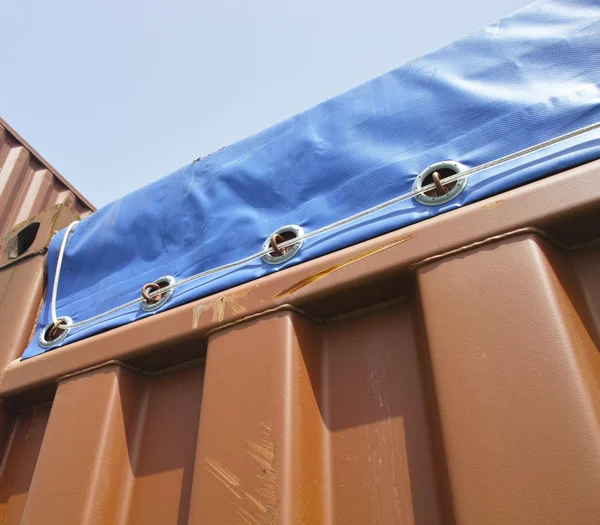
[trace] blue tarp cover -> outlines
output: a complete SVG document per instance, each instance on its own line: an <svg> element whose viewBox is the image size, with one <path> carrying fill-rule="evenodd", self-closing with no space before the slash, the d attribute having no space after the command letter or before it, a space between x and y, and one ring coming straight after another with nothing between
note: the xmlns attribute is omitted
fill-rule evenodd
<svg viewBox="0 0 600 525"><path fill-rule="evenodd" d="M600 3L596 0L551 0L538 2L441 49L390 72L196 162L109 205L81 221L68 241L58 287L57 312L79 322L139 297L142 285L167 274L181 279L259 252L266 237L282 225L299 224L306 233L410 191L416 176L430 164L452 158L471 168L600 121ZM298 254L282 266L266 265L261 259L177 288L169 301L156 312L144 312L138 304L72 330L61 346L140 319L442 213L555 172L600 157L600 134L593 132L471 176L461 195L445 205L430 208L410 199L340 229L306 241ZM53 238L48 254L49 293L35 335L24 355L25 359L46 351L37 344L40 330L50 322L50 297L63 231Z"/></svg>

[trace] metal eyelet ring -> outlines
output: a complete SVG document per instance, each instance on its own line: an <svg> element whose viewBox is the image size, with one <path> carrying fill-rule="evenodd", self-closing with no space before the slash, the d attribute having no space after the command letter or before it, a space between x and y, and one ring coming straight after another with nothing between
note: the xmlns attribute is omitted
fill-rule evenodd
<svg viewBox="0 0 600 525"><path fill-rule="evenodd" d="M153 282L145 285L142 287L141 294L145 302L149 304L154 304L160 301L163 294L159 294L152 296L150 294L159 290L160 290L161 286Z"/></svg>
<svg viewBox="0 0 600 525"><path fill-rule="evenodd" d="M296 244L280 249L278 245L282 243L304 235L304 231L299 225L287 225L278 229L269 236L265 241L261 250L273 249L270 253L263 255L262 259L266 264L276 265L284 263L296 255L302 247L304 241L300 240Z"/></svg>
<svg viewBox="0 0 600 525"><path fill-rule="evenodd" d="M440 172L450 171L454 174L467 170L467 167L460 163L455 161L444 161L429 166L418 175L413 185L414 192L431 183L436 183L436 188L438 188L438 181L443 188L439 188L436 195L419 194L413 198L418 202L427 206L438 206L446 203L454 199L463 191L466 186L468 181L468 177L462 178L453 183L452 187L443 185L443 177L440 177ZM423 182L429 177L432 179L426 183ZM437 171L438 177L433 176Z"/></svg>
<svg viewBox="0 0 600 525"><path fill-rule="evenodd" d="M60 327L56 326L54 322L50 322L44 327L39 336L38 341L39 346L43 348L51 348L62 343L70 332L70 328L69 326L73 324L73 320L67 316L62 316L57 319L60 323ZM66 328L62 327L66 325Z"/></svg>
<svg viewBox="0 0 600 525"><path fill-rule="evenodd" d="M148 295L163 288L170 286L176 283L175 277L169 276L163 276L151 283L146 284L142 289L142 295L144 299L141 303L141 308L145 311L153 311L158 309L164 305L169 300L173 293L173 289L168 290L164 294L160 294L156 296L151 297Z"/></svg>

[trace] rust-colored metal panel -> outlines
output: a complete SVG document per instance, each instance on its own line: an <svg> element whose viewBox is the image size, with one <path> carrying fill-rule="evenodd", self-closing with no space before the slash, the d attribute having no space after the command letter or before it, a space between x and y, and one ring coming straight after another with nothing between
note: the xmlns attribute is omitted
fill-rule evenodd
<svg viewBox="0 0 600 525"><path fill-rule="evenodd" d="M21 524L106 524L187 523L196 439L202 394L203 367L198 365L154 377L149 377L115 364L62 380L58 388L22 519Z"/></svg>
<svg viewBox="0 0 600 525"><path fill-rule="evenodd" d="M269 276L23 361L15 360L29 337L15 319L24 310L29 331L39 300L16 305L18 291L40 298L21 281L0 308L1 316L15 315L1 327L13 343L2 347L0 442L0 486L1 524L306 524L553 524L596 525L600 514L600 213L600 165L597 161ZM22 256L0 270L0 284L16 282L2 272L28 264ZM2 255L9 262L8 240Z"/></svg>
<svg viewBox="0 0 600 525"><path fill-rule="evenodd" d="M442 433L455 512L458 523L517 523L527 516L539 523L593 523L600 515L600 427L600 355L577 310L568 293L574 284L568 277L567 258L534 235L523 235L471 250L419 269L419 284Z"/></svg>
<svg viewBox="0 0 600 525"><path fill-rule="evenodd" d="M0 366L4 367L13 360L19 358L32 336L41 304L46 283L45 274L46 251L55 232L65 227L79 217L68 207L61 204L44 211L8 231L0 243L0 328L2 332L2 343L0 347Z"/></svg>
<svg viewBox="0 0 600 525"><path fill-rule="evenodd" d="M0 117L0 236L4 235L8 230L40 212L57 204L64 204L68 206L80 217L84 217L95 210L94 206L76 190L46 161L4 121Z"/></svg>
<svg viewBox="0 0 600 525"><path fill-rule="evenodd" d="M0 441L2 448L2 461L0 465L0 522L4 525L20 525L23 509L28 499L31 482L50 411L50 406L46 405L23 411L16 411L3 404L0 408Z"/></svg>
<svg viewBox="0 0 600 525"><path fill-rule="evenodd" d="M295 312L281 311L217 333L209 342L204 398L194 477L192 523L330 523L443 523L435 472L435 464L421 384L411 305L404 302L385 309L324 326Z"/></svg>

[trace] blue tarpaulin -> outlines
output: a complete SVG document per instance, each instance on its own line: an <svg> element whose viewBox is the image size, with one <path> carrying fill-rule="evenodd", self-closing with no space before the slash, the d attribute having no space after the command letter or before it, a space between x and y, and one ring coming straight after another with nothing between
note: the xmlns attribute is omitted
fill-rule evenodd
<svg viewBox="0 0 600 525"><path fill-rule="evenodd" d="M179 286L161 309L147 313L138 303L107 315L100 315L139 297L141 286L167 274L179 280L259 252L269 235L283 225L298 224L308 233L412 190L414 179L427 166L450 158L472 168L600 121L600 5L597 0L542 0L435 52L418 59L198 161L97 211L77 224L66 245L57 294L57 316L68 316L76 323L101 316L71 330L61 346L263 276L467 204L533 180L600 157L600 131L592 131L471 175L462 194L442 206L425 206L411 198L325 234L306 240L298 254L281 266L268 265L259 258L246 264ZM51 291L64 230L53 238L48 253L49 292L34 338L25 352L26 359L47 350L38 344L39 333L51 320Z"/></svg>

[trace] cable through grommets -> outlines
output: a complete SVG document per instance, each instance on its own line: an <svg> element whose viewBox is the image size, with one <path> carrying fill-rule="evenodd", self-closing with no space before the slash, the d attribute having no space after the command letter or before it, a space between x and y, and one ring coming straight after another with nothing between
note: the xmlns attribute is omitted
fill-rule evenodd
<svg viewBox="0 0 600 525"><path fill-rule="evenodd" d="M153 282L144 285L141 290L141 297L137 300L141 302L140 307L145 311L155 311L162 307L170 298L173 293L173 288L176 284L176 281L174 277L167 275L160 278Z"/></svg>
<svg viewBox="0 0 600 525"><path fill-rule="evenodd" d="M46 336L49 341L54 341L67 329L67 325L63 324L64 320L63 318L59 318L56 323L51 328L46 331Z"/></svg>
<svg viewBox="0 0 600 525"><path fill-rule="evenodd" d="M535 145L454 174L442 179L438 173L437 181L432 173L433 183L420 187L413 187L412 191L398 196L355 214L322 227L305 234L299 227L295 238L287 240L271 235L261 250L238 260L193 275L176 282L172 279L167 286L147 292L148 285L143 290L151 302L146 302L144 294L139 298L125 303L111 309L75 323L65 316L59 319L56 315L56 304L58 283L63 255L66 247L66 242L70 232L77 223L72 223L67 229L59 252L51 303L51 313L56 329L69 330L80 327L140 303L144 309L156 308L156 297L160 301L175 288L213 274L235 268L261 257L270 264L279 264L283 261L269 261L268 259L280 258L279 252L286 256L292 248L300 247L303 242L373 214L407 199L420 197L433 189L441 198L448 193L448 186L452 183L466 182L467 177L482 171L508 162L515 159L600 128L600 121L590 125L556 137ZM49 329L47 325L43 333Z"/></svg>
<svg viewBox="0 0 600 525"><path fill-rule="evenodd" d="M264 263L273 265L277 265L285 263L297 254L302 247L303 243L304 231L300 226L291 224L280 227L267 237L263 245L261 255Z"/></svg>
<svg viewBox="0 0 600 525"><path fill-rule="evenodd" d="M54 326L51 330L59 330L64 331L65 329L69 328L69 325L63 317L59 317L54 324ZM50 335L53 332L49 332Z"/></svg>
<svg viewBox="0 0 600 525"><path fill-rule="evenodd" d="M38 342L41 347L48 349L61 343L67 336L71 330L72 320L70 317L64 316L52 321L43 328L38 338Z"/></svg>

